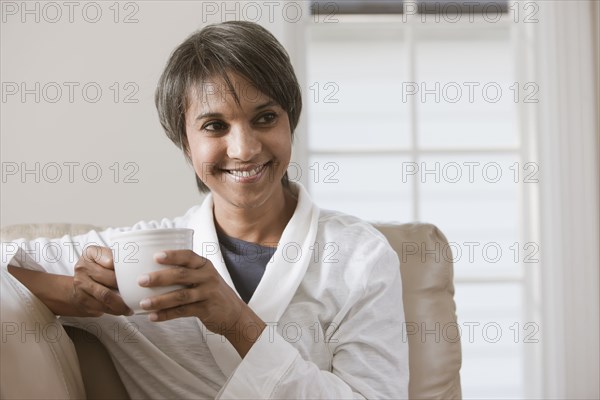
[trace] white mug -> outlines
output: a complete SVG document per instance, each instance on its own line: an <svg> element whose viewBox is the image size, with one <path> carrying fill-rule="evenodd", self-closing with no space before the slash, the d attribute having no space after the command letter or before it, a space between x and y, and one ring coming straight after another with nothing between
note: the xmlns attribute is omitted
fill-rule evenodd
<svg viewBox="0 0 600 400"><path fill-rule="evenodd" d="M172 229L153 229L118 232L111 235L114 265L117 283L119 292L125 303L137 314L143 314L152 311L142 309L139 304L142 299L155 296L179 289L184 286L178 285L155 287L141 287L138 283L138 276L172 267L157 263L154 259L154 254L167 250L193 249L193 230L184 228L174 228Z"/></svg>

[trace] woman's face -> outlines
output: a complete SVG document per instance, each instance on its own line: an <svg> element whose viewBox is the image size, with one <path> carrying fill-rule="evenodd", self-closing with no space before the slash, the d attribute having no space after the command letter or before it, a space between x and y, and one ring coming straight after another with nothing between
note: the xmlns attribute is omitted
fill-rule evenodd
<svg viewBox="0 0 600 400"><path fill-rule="evenodd" d="M229 75L240 101L239 105L223 80L218 78L213 82L204 84L200 90L192 91L190 105L186 111L186 128L189 153L195 172L212 192L216 206L226 203L239 208L254 208L271 205L270 202L283 200L283 196L278 196L283 190L281 179L286 171L291 158L291 132L287 112L248 81L234 74Z"/></svg>

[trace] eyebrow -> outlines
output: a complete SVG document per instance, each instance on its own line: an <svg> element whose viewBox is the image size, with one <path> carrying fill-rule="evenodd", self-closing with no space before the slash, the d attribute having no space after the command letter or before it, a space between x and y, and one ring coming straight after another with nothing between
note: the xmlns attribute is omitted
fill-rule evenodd
<svg viewBox="0 0 600 400"><path fill-rule="evenodd" d="M208 113L203 113L197 116L195 119L197 121L204 119L211 118L216 118L221 117L224 115L222 113L216 112L206 112ZM257 106L254 108L254 112L256 112L269 107L278 105L278 103L273 100L272 100L267 101L267 102Z"/></svg>

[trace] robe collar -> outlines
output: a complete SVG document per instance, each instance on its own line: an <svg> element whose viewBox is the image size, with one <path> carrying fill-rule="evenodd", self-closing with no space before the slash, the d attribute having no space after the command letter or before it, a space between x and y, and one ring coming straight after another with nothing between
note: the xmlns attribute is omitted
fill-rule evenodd
<svg viewBox="0 0 600 400"><path fill-rule="evenodd" d="M284 229L276 250L266 267L265 272L248 305L265 323L277 323L285 311L302 280L312 257L312 250L317 234L319 211L306 190L300 183L290 182L292 189L298 196L297 206L292 217ZM194 252L210 260L223 279L237 293L221 253L214 222L213 208L214 204L212 194L208 194L201 206L190 219L189 228L194 229ZM229 377L242 360L233 346L222 336L206 331L206 338L210 351L223 373ZM202 330L206 330L199 319Z"/></svg>

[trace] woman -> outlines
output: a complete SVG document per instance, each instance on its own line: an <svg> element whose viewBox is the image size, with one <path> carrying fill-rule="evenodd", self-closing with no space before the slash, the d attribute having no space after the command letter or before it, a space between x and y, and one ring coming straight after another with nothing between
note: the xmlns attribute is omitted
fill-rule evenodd
<svg viewBox="0 0 600 400"><path fill-rule="evenodd" d="M68 324L89 327L89 317L94 317L94 331L109 351L131 398L407 398L408 368L407 344L402 338L403 314L398 258L383 236L364 221L340 213L318 209L300 184L288 182L286 171L291 155L292 138L301 110L300 89L287 53L272 35L259 25L246 22L228 22L209 26L189 37L173 52L157 87L156 100L160 121L170 139L181 148L195 170L200 191L210 192L202 204L173 220L141 222L133 226L54 240L20 241L17 252L9 261L8 270ZM141 286L186 285L182 289L141 301L141 307L160 311L135 316L112 289L117 289L109 237L118 230L179 227L195 229L193 250L166 251L156 256L158 262L176 267L138 278ZM32 259L31 252L50 243L64 247L62 254L78 254L78 259ZM114 332L130 332L127 338Z"/></svg>

